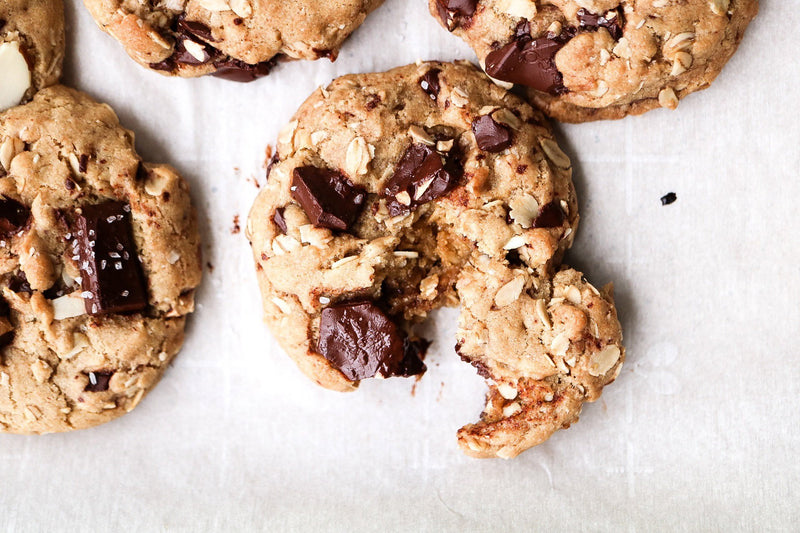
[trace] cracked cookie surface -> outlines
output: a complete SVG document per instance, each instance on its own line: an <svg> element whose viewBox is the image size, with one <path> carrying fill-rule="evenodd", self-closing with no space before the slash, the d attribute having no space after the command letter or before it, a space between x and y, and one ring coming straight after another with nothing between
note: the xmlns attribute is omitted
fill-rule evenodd
<svg viewBox="0 0 800 533"><path fill-rule="evenodd" d="M246 230L253 250L267 324L283 348L305 374L321 386L340 391L354 390L364 378L419 375L425 371L423 360L428 343L413 335L413 325L423 321L433 308L461 305L456 352L486 379L490 389L482 421L460 429L458 442L466 453L481 457L513 457L576 420L583 402L596 400L603 386L616 378L625 356L611 293L594 290L577 271L559 265L562 255L572 242L578 222L577 202L571 178L571 162L556 143L544 117L519 98L496 85L472 65L429 62L380 73L345 76L314 92L282 131L268 170L268 181L251 210Z"/></svg>
<svg viewBox="0 0 800 533"><path fill-rule="evenodd" d="M278 61L301 59L336 58L339 48L345 40L383 0L335 0L324 2L313 0L156 0L83 0L100 27L119 41L131 57L142 65L166 74L189 77L211 74L239 81L249 81L267 74Z"/></svg>
<svg viewBox="0 0 800 533"><path fill-rule="evenodd" d="M61 0L4 0L0 5L0 81L0 111L30 100L35 92L47 86L57 83L61 75L65 47L63 6Z"/></svg>
<svg viewBox="0 0 800 533"><path fill-rule="evenodd" d="M428 0L431 13L449 30L463 39L474 49L487 73L502 82L520 84L534 103L552 117L568 122L615 119L661 107L675 109L682 98L710 85L736 50L749 23L758 11L758 0L647 0L634 2L615 0Z"/></svg>
<svg viewBox="0 0 800 533"><path fill-rule="evenodd" d="M109 106L95 102L85 94L59 85L41 90L31 102L0 114L0 385L0 431L16 433L44 433L79 429L101 424L131 411L157 382L182 345L186 315L194 308L194 290L201 278L199 236L186 182L169 166L144 163L133 149L133 133L123 128Z"/></svg>

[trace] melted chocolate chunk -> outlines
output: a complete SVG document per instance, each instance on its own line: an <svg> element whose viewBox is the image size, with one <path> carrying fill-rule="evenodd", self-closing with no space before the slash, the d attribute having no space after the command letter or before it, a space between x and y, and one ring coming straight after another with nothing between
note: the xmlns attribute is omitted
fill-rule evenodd
<svg viewBox="0 0 800 533"><path fill-rule="evenodd" d="M677 196L675 192L670 192L668 193L662 197L660 199L662 206L668 205L673 203L677 200Z"/></svg>
<svg viewBox="0 0 800 533"><path fill-rule="evenodd" d="M580 29L587 31L596 31L601 27L606 29L614 40L618 40L623 36L624 16L621 9L609 11L602 15L597 15L582 7L577 13Z"/></svg>
<svg viewBox="0 0 800 533"><path fill-rule="evenodd" d="M288 229L285 219L283 215L285 208L277 208L273 216L273 221L284 234L286 234Z"/></svg>
<svg viewBox="0 0 800 533"><path fill-rule="evenodd" d="M178 17L176 31L185 35L192 35L205 41L213 42L217 42L217 39L214 39L210 28L201 22L195 21L187 21L184 16Z"/></svg>
<svg viewBox="0 0 800 533"><path fill-rule="evenodd" d="M483 115L472 121L472 130L475 136L478 147L482 150L489 152L499 152L509 147L512 143L512 138L510 129L503 125L495 121L491 115Z"/></svg>
<svg viewBox="0 0 800 533"><path fill-rule="evenodd" d="M95 372L85 373L89 381L84 389L85 392L99 392L108 391L110 380L114 373L113 371L97 371Z"/></svg>
<svg viewBox="0 0 800 533"><path fill-rule="evenodd" d="M474 14L479 0L437 0L437 12L440 18L450 31L456 28L460 23L460 19L466 17L470 17Z"/></svg>
<svg viewBox="0 0 800 533"><path fill-rule="evenodd" d="M440 90L439 75L441 71L440 69L432 69L428 71L420 78L419 83L424 92L436 103Z"/></svg>
<svg viewBox="0 0 800 533"><path fill-rule="evenodd" d="M140 311L146 307L147 301L145 281L138 260L138 253L133 240L129 206L121 202L108 201L104 203L84 206L81 213L76 215L72 247L74 255L78 255L82 289L87 313L94 315Z"/></svg>
<svg viewBox="0 0 800 533"><path fill-rule="evenodd" d="M0 236L7 237L23 229L27 226L30 214L30 210L19 202L10 198L0 195Z"/></svg>
<svg viewBox="0 0 800 533"><path fill-rule="evenodd" d="M421 143L417 143L410 146L399 161L392 177L383 188L382 194L387 200L387 205L390 215L396 216L445 195L457 186L463 173L463 169L451 150L446 158L429 146Z"/></svg>
<svg viewBox="0 0 800 533"><path fill-rule="evenodd" d="M566 217L558 201L551 201L540 209L539 213L535 220L531 223L533 228L551 228L561 226Z"/></svg>
<svg viewBox="0 0 800 533"><path fill-rule="evenodd" d="M291 190L292 197L299 203L312 223L316 226L345 231L357 220L366 198L366 190L354 184L341 172L309 166L294 168Z"/></svg>
<svg viewBox="0 0 800 533"><path fill-rule="evenodd" d="M323 309L321 316L320 333L317 350L349 379L355 381L380 375L384 377L414 375L424 372L426 368L421 358L428 344L423 341L409 341L401 329L373 303L368 301L357 301L331 306Z"/></svg>
<svg viewBox="0 0 800 533"><path fill-rule="evenodd" d="M21 293L32 294L33 291L27 279L25 272L20 270L10 276L8 283L9 289L16 293Z"/></svg>
<svg viewBox="0 0 800 533"><path fill-rule="evenodd" d="M272 69L277 63L279 56L275 57L267 61L255 64L249 64L237 59L228 57L225 59L215 61L214 65L217 70L212 75L232 81L241 82L249 82L269 74Z"/></svg>
<svg viewBox="0 0 800 533"><path fill-rule="evenodd" d="M555 55L564 45L566 41L560 38L543 37L536 39L523 36L516 39L497 50L490 52L486 59L486 72L491 76L500 80L523 85L555 95L565 92L562 75L558 70L555 64Z"/></svg>

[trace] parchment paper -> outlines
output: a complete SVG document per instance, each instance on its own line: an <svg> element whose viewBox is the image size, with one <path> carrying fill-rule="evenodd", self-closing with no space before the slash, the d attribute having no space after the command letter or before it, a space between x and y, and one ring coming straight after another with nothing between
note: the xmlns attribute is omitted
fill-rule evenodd
<svg viewBox="0 0 800 533"><path fill-rule="evenodd" d="M622 121L558 127L573 162L582 218L576 243L567 260L598 286L613 280L629 354L625 369L597 403L586 407L579 423L512 461L469 459L456 448L455 430L479 417L485 389L481 379L453 354L455 312L438 312L425 331L435 339L423 380L365 381L356 394L325 392L306 379L274 342L262 322L253 264L244 234L233 231L236 215L242 227L263 175L264 149L314 87L348 72L381 70L423 59L475 58L462 42L441 29L427 13L424 0L388 0L346 44L338 60L285 64L267 78L245 86L211 78L189 80L167 79L133 64L115 41L98 30L78 0L68 0L69 45L66 81L111 104L135 135L144 159L174 164L191 183L205 237L206 274L183 351L162 382L131 415L92 430L38 437L0 435L0 530L14 532L63 531L563 531L635 531L796 530L800 514L796 489L800 481L800 374L796 344L800 335L800 242L797 203L800 196L800 141L796 28L800 27L800 2L765 0L739 51L711 89L683 100L677 112L660 111ZM663 207L658 198L674 190L678 202Z"/></svg>

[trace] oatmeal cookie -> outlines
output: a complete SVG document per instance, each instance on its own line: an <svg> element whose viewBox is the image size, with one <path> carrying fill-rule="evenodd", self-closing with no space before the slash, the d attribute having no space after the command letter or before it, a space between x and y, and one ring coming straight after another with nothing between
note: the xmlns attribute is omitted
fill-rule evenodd
<svg viewBox="0 0 800 533"><path fill-rule="evenodd" d="M194 290L201 278L199 236L186 182L169 166L144 163L133 149L133 133L123 128L109 106L95 102L86 95L59 85L40 90L30 102L0 114L0 367L0 431L16 433L46 433L85 428L109 421L132 410L156 383L182 345L186 316L194 308Z"/></svg>
<svg viewBox="0 0 800 533"><path fill-rule="evenodd" d="M327 57L334 61L343 42L383 0L334 0L322 2L310 0L83 0L100 27L119 41L131 57L141 65L169 75L191 77L212 74L237 81L249 81L268 74L278 61Z"/></svg>
<svg viewBox="0 0 800 533"><path fill-rule="evenodd" d="M581 122L604 119L618 119L630 114L636 115L658 107L676 108L680 99L693 92L707 88L735 52L749 23L757 13L759 0L640 0L635 2L623 0L428 0L431 11L445 27L465 40L475 51L488 74L501 82L524 86L528 97L550 116L566 122Z"/></svg>
<svg viewBox="0 0 800 533"><path fill-rule="evenodd" d="M477 368L491 388L482 422L461 428L458 441L466 453L482 457L512 457L576 420L583 402L597 399L603 386L616 378L624 358L620 329L610 293L595 290L577 271L558 265L572 241L579 218L569 159L559 147L542 115L517 97L496 85L471 65L430 62L398 68L385 73L343 76L313 93L282 132L268 171L268 183L256 199L247 223L263 298L266 321L276 338L305 374L324 387L341 391L354 390L362 378L422 375L427 342L414 335L412 327L436 307L461 305L457 353Z"/></svg>

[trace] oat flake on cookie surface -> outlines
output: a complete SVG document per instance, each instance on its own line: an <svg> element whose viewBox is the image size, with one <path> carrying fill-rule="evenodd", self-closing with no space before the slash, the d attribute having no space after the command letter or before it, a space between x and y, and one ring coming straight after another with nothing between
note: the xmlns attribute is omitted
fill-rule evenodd
<svg viewBox="0 0 800 533"><path fill-rule="evenodd" d="M583 402L597 400L604 385L616 379L624 359L622 336L610 290L597 290L576 271L560 264L564 251L571 246L579 219L569 157L559 148L544 117L519 98L496 85L471 64L425 62L380 73L343 76L314 92L280 133L276 152L269 165L267 185L254 202L247 225L263 299L266 321L279 343L305 374L321 386L338 391L354 391L360 380L373 377L418 376L425 372L424 356L429 343L415 335L412 327L425 319L430 311L443 306L460 306L456 352L485 378L489 388L481 421L462 427L457 440L465 453L479 457L513 457L576 421Z"/></svg>

